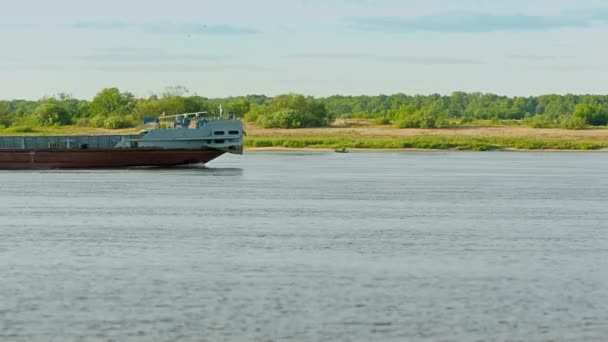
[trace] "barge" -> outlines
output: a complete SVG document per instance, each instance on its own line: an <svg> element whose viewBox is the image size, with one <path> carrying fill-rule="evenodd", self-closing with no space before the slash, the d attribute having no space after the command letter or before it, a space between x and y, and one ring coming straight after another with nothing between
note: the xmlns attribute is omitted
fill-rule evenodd
<svg viewBox="0 0 608 342"><path fill-rule="evenodd" d="M153 118L146 118L144 122L153 122L155 126L151 129L142 131L138 134L128 135L30 136L10 136L0 137L0 169L80 169L141 167L165 167L194 164L206 163L226 153L242 154L244 133L242 122L237 119L229 119L217 118L208 120L204 117L205 113L187 113L178 115ZM164 122L165 126L162 130L159 123ZM172 122L162 121L172 118Z"/></svg>

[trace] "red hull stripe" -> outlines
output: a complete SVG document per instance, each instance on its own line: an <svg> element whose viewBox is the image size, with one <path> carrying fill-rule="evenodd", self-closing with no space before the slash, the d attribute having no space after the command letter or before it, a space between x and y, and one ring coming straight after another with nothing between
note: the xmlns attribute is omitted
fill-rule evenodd
<svg viewBox="0 0 608 342"><path fill-rule="evenodd" d="M131 148L127 149L82 149L60 150L0 150L0 169L43 169L76 168L84 169L93 168L114 168L144 166L174 166L201 163L205 163L218 157L226 152L216 150L170 149Z"/></svg>

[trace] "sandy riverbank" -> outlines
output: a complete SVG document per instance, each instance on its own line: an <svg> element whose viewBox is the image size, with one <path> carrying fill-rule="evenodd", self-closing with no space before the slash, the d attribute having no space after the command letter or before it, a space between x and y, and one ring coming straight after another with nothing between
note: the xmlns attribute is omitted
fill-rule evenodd
<svg viewBox="0 0 608 342"><path fill-rule="evenodd" d="M339 127L292 129L267 129L246 125L245 129L248 135L259 137L285 138L318 136L352 138L398 138L423 136L446 137L482 137L517 138L550 139L558 139L570 141L601 141L608 142L608 129L596 128L580 130L574 130L521 127L522 126L476 127L464 127L440 129L401 129L385 126L355 127Z"/></svg>

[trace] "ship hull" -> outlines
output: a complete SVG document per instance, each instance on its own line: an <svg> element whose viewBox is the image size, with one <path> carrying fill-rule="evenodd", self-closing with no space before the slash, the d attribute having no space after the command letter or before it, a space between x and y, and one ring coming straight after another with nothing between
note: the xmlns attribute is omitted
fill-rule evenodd
<svg viewBox="0 0 608 342"><path fill-rule="evenodd" d="M107 148L103 149L74 149L22 150L0 150L0 169L84 169L107 168L143 167L167 167L202 163L206 163L222 155L225 151L210 149L173 149L151 148Z"/></svg>

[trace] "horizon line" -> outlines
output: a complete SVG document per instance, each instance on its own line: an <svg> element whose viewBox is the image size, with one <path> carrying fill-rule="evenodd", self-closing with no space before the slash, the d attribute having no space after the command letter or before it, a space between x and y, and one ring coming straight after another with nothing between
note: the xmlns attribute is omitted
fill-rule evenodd
<svg viewBox="0 0 608 342"><path fill-rule="evenodd" d="M269 98L285 95L300 95L317 99L323 99L333 97L372 97L404 95L412 97L421 96L425 97L438 95L448 97L456 93L490 95L511 98L525 98L551 96L608 96L608 93L574 92L559 93L553 92L525 95L510 95L502 93L478 91L471 91L457 90L449 93L443 92L419 93L408 93L402 92L369 94L343 94L335 93L328 95L317 96L300 92L285 92L277 93L272 95L268 93L250 93L242 95L208 96L201 95L194 92L188 92L178 97L199 97L211 100L248 97L253 96L263 96ZM53 98L62 94L68 95L77 100L84 101L92 101L97 94L89 98L74 97L71 92L61 92L61 91L50 95L48 94L35 98L25 97L20 97L9 99L0 97L0 102L21 101L30 101L35 102L49 98ZM148 92L149 95L138 95L129 90L123 90L117 87L107 87L100 90L107 89L116 88L123 92L132 93L136 99L146 99L155 96L162 96L162 91L156 93L152 92Z"/></svg>

